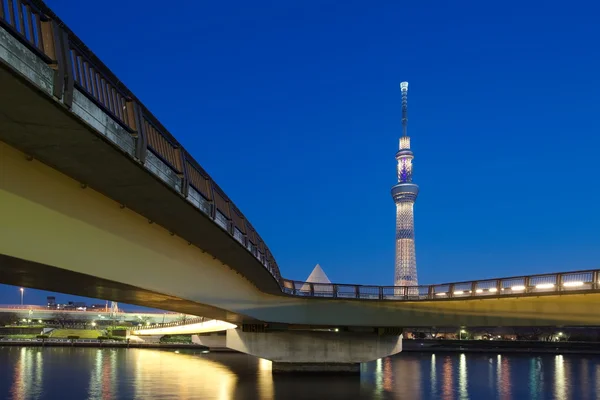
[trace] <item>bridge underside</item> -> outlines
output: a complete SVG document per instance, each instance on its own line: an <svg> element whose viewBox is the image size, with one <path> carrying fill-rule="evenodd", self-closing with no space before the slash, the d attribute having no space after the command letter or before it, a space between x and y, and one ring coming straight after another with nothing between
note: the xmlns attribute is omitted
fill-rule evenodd
<svg viewBox="0 0 600 400"><path fill-rule="evenodd" d="M50 67L33 57L23 54L12 57L28 61L27 78L0 59L0 256L0 282L112 300L215 318L234 323L261 321L284 324L382 327L477 326L517 326L600 325L600 313L593 312L600 299L600 293L501 298L436 301L362 301L346 299L310 299L280 295L278 284L260 262L206 216L96 130L108 117L75 89L72 110L50 96L52 81L34 82L53 76ZM13 53L23 51L14 46Z"/></svg>
<svg viewBox="0 0 600 400"><path fill-rule="evenodd" d="M243 319L247 322L257 322L253 319L203 304L173 296L150 291L135 286L122 283L63 269L31 261L0 254L0 283L63 293L100 299L108 299L127 304L140 305L161 310L170 310L191 315L198 315L240 323Z"/></svg>
<svg viewBox="0 0 600 400"><path fill-rule="evenodd" d="M0 255L0 282L113 300L224 320L238 325L243 322L264 321L274 323L319 326L411 327L450 326L531 326L586 325L600 326L600 314L592 311L600 299L600 293L557 295L492 299L432 301L372 301L344 299L310 299L264 293L241 275L181 237L171 236L167 230L157 224L149 224L147 219L89 188L83 189L78 182L37 161L28 161L23 153L0 142Z"/></svg>

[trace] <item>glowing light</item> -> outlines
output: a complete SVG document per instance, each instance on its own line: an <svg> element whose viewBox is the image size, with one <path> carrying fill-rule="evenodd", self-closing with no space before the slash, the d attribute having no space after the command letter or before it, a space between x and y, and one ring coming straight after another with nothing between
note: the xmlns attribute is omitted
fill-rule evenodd
<svg viewBox="0 0 600 400"><path fill-rule="evenodd" d="M400 150L406 149L410 149L410 137L406 136L400 138Z"/></svg>
<svg viewBox="0 0 600 400"><path fill-rule="evenodd" d="M42 321L41 319L37 321L39 322L37 323L40 323L41 325Z"/></svg>
<svg viewBox="0 0 600 400"><path fill-rule="evenodd" d="M539 284L534 287L537 289L549 289L554 287L554 284L550 283L547 283L543 284Z"/></svg>
<svg viewBox="0 0 600 400"><path fill-rule="evenodd" d="M521 286L515 286L511 287L511 290L514 291L521 291L525 290L525 286L519 285Z"/></svg>
<svg viewBox="0 0 600 400"><path fill-rule="evenodd" d="M558 332L558 336L562 336L564 334L562 332Z"/></svg>
<svg viewBox="0 0 600 400"><path fill-rule="evenodd" d="M464 291L454 291L453 294L456 295L460 295L464 294Z"/></svg>
<svg viewBox="0 0 600 400"><path fill-rule="evenodd" d="M395 204L397 209L396 216L396 248L395 271L395 286L410 286L417 285L416 262L414 236L413 202L399 202Z"/></svg>
<svg viewBox="0 0 600 400"><path fill-rule="evenodd" d="M497 292L497 288L489 288L488 291L491 292Z"/></svg>
<svg viewBox="0 0 600 400"><path fill-rule="evenodd" d="M96 325L96 322L92 322L91 325L93 327L97 326Z"/></svg>
<svg viewBox="0 0 600 400"><path fill-rule="evenodd" d="M481 293L484 291L481 289L476 289L476 293Z"/></svg>
<svg viewBox="0 0 600 400"><path fill-rule="evenodd" d="M566 287L574 287L583 286L584 284L584 282L580 281L570 281L572 282L567 282L563 283L563 286Z"/></svg>
<svg viewBox="0 0 600 400"><path fill-rule="evenodd" d="M408 82L401 82L400 85L401 90L403 91L408 90Z"/></svg>
<svg viewBox="0 0 600 400"><path fill-rule="evenodd" d="M460 333L464 334L465 332L466 334L466 330L462 329L461 329Z"/></svg>
<svg viewBox="0 0 600 400"><path fill-rule="evenodd" d="M447 294L444 292L438 292L440 293L435 293L436 296L444 296Z"/></svg>

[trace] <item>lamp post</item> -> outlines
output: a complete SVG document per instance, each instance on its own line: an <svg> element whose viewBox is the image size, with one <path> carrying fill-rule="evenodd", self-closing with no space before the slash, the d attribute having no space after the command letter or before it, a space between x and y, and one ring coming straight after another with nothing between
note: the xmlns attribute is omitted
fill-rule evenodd
<svg viewBox="0 0 600 400"><path fill-rule="evenodd" d="M21 287L19 290L20 290L20 304L23 305L24 297L24 288Z"/></svg>
<svg viewBox="0 0 600 400"><path fill-rule="evenodd" d="M463 329L461 329L459 333L459 340L462 340L462 334L467 332Z"/></svg>

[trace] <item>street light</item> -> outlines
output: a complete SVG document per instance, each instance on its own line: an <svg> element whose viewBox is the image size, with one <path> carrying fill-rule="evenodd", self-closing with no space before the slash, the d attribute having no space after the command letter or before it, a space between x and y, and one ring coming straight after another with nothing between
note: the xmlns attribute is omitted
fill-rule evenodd
<svg viewBox="0 0 600 400"><path fill-rule="evenodd" d="M96 325L96 322L92 322L91 325L93 327L97 326Z"/></svg>
<svg viewBox="0 0 600 400"><path fill-rule="evenodd" d="M461 329L459 333L459 340L462 340L462 334L466 333L466 330L462 329Z"/></svg>
<svg viewBox="0 0 600 400"><path fill-rule="evenodd" d="M20 290L20 304L23 305L24 293L24 288L21 287L19 290Z"/></svg>

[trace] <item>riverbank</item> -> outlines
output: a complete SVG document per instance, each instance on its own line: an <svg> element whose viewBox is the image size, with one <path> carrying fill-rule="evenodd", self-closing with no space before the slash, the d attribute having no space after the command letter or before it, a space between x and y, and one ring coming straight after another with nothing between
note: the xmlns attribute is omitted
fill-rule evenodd
<svg viewBox="0 0 600 400"><path fill-rule="evenodd" d="M528 341L485 341L479 340L475 341L465 340L403 340L403 352L442 353L505 353L509 354L522 353L592 355L600 355L600 343L594 342L550 342ZM193 343L152 343L116 341L80 340L21 340L17 339L11 340L4 339L0 341L0 346L49 347L119 348L175 349L189 349L201 351L220 352L235 352L237 351L222 347L209 347Z"/></svg>
<svg viewBox="0 0 600 400"><path fill-rule="evenodd" d="M5 340L0 340L0 347L5 346L38 347L72 347L122 348L137 348L160 349L192 349L202 351L209 351L208 347L192 343L146 343L118 341L77 340L70 341L66 340ZM220 351L220 349L211 349L211 351Z"/></svg>
<svg viewBox="0 0 600 400"><path fill-rule="evenodd" d="M467 353L520 353L561 354L600 355L600 343L596 342L551 342L533 341L469 340L403 340L403 352L456 353L456 352Z"/></svg>

